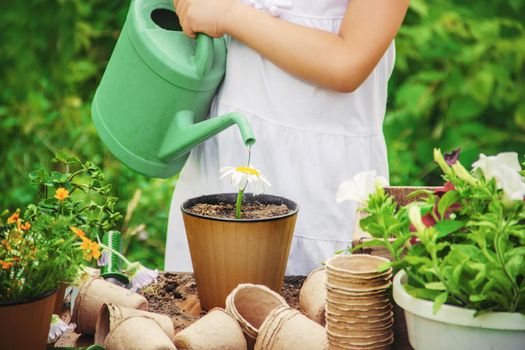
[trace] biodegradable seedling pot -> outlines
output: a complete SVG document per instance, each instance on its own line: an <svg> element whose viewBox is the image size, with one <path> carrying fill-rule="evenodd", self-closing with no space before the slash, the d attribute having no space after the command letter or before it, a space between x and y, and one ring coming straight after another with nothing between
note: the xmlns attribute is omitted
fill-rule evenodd
<svg viewBox="0 0 525 350"><path fill-rule="evenodd" d="M328 350L328 341L326 332L323 327L308 318L299 312L288 307L279 307L270 313L261 327L260 338L256 339L255 350L289 350L293 349L310 350Z"/></svg>
<svg viewBox="0 0 525 350"><path fill-rule="evenodd" d="M80 290L75 302L75 307L72 316L72 322L76 324L76 331L83 334L95 334L96 328L96 324L100 310L105 303L110 303L134 309L147 310L148 306L148 302L144 297L125 288L116 285L101 279L90 279L81 286Z"/></svg>
<svg viewBox="0 0 525 350"><path fill-rule="evenodd" d="M257 219L233 219L210 217L192 213L189 209L198 204L236 203L237 193L202 196L188 200L181 206L200 301L203 309L209 310L215 307L224 307L227 295L238 285L242 283L262 284L277 292L281 289L283 281L298 210L297 203L281 197L269 195L245 195L245 203L275 204L279 205L284 204L291 210L286 215Z"/></svg>
<svg viewBox="0 0 525 350"><path fill-rule="evenodd" d="M328 334L328 340L330 344L331 350L334 345L339 348L355 350L365 350L381 348L388 347L392 344L394 339L392 334L390 337L380 340L365 340L363 341L349 340L345 338L334 337Z"/></svg>
<svg viewBox="0 0 525 350"><path fill-rule="evenodd" d="M333 257L326 262L328 273L333 272L340 275L362 275L366 277L382 275L388 273L388 271L379 272L379 268L383 265L390 262L388 259L381 257L364 254L353 254L351 255L338 255Z"/></svg>
<svg viewBox="0 0 525 350"><path fill-rule="evenodd" d="M19 350L42 350L46 349L47 343L47 338L50 327L52 314L56 299L56 290L41 295L31 300L26 301L8 302L0 302L0 349Z"/></svg>
<svg viewBox="0 0 525 350"><path fill-rule="evenodd" d="M325 325L325 310L327 299L326 283L327 279L325 268L321 267L311 272L305 281L300 291L300 310L309 318L323 326Z"/></svg>
<svg viewBox="0 0 525 350"><path fill-rule="evenodd" d="M177 334L173 340L178 350L247 350L247 342L239 325L234 317L223 309L215 308L203 317Z"/></svg>
<svg viewBox="0 0 525 350"><path fill-rule="evenodd" d="M288 306L284 298L264 285L243 284L239 284L228 296L226 300L226 310L235 317L246 336L249 349L253 348L256 339L259 333L259 329L271 311L280 306Z"/></svg>
<svg viewBox="0 0 525 350"><path fill-rule="evenodd" d="M147 316L152 318L160 325L162 329L171 340L175 334L173 322L168 316L150 312L123 307L113 304L104 304L100 310L96 325L96 330L94 339L96 344L103 345L107 336L119 321L130 316Z"/></svg>
<svg viewBox="0 0 525 350"><path fill-rule="evenodd" d="M120 320L113 328L105 340L104 347L108 350L177 350L171 339L165 333L161 326L153 317L140 315L133 315Z"/></svg>

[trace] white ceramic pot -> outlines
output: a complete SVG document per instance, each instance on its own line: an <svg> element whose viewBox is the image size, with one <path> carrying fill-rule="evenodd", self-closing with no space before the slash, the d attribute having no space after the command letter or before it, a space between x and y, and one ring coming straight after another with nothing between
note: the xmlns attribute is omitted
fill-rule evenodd
<svg viewBox="0 0 525 350"><path fill-rule="evenodd" d="M417 350L521 350L525 349L525 315L517 313L498 312L488 313L474 318L475 311L455 306L445 305L434 315L432 311L433 302L413 297L406 292L402 284L407 278L405 271L401 271L394 276L393 295L395 301L405 312L410 344Z"/></svg>

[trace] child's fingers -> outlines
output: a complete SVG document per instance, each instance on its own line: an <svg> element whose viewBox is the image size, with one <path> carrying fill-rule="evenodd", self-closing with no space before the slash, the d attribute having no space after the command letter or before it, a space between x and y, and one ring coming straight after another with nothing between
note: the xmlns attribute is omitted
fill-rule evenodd
<svg viewBox="0 0 525 350"><path fill-rule="evenodd" d="M179 12L177 11L178 7L178 2L179 4L180 0L173 0L173 5L174 7L176 12Z"/></svg>
<svg viewBox="0 0 525 350"><path fill-rule="evenodd" d="M195 38L195 34L193 30L192 29L191 21L188 17L188 11L190 3L190 1L186 0L177 0L178 2L178 7L179 5L177 12L183 32L188 36L192 38Z"/></svg>

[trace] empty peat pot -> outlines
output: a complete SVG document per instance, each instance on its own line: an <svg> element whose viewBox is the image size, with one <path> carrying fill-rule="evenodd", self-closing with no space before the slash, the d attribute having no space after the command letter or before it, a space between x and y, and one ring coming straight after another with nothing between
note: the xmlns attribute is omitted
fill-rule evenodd
<svg viewBox="0 0 525 350"><path fill-rule="evenodd" d="M262 284L277 292L281 289L296 221L298 207L297 203L282 197L270 195L258 195L246 194L244 204L248 204L258 202L265 205L273 204L280 205L285 204L289 210L287 214L268 218L250 219L234 219L213 217L196 214L189 210L195 205L203 203L208 204L235 203L237 193L201 196L191 199L183 203L181 207L200 301L203 309L209 310L215 307L225 308L225 299L234 288L243 283Z"/></svg>
<svg viewBox="0 0 525 350"><path fill-rule="evenodd" d="M111 303L133 309L148 310L148 302L144 297L125 288L115 285L100 278L87 280L81 287L78 295L75 301L75 305L72 315L72 320L76 325L76 331L83 334L95 334L96 329L96 325L100 310L105 303Z"/></svg>

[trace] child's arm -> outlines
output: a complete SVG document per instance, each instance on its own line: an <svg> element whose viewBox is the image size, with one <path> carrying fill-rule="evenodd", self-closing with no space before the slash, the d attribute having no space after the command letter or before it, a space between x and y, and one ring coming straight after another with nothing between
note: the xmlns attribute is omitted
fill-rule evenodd
<svg viewBox="0 0 525 350"><path fill-rule="evenodd" d="M185 32L191 36L199 31L215 37L228 34L252 48L286 71L298 77L327 88L341 92L352 92L362 84L377 64L397 33L408 8L409 0L351 0L338 34L290 23L271 16L267 13L242 4L235 0L174 0L174 4Z"/></svg>

